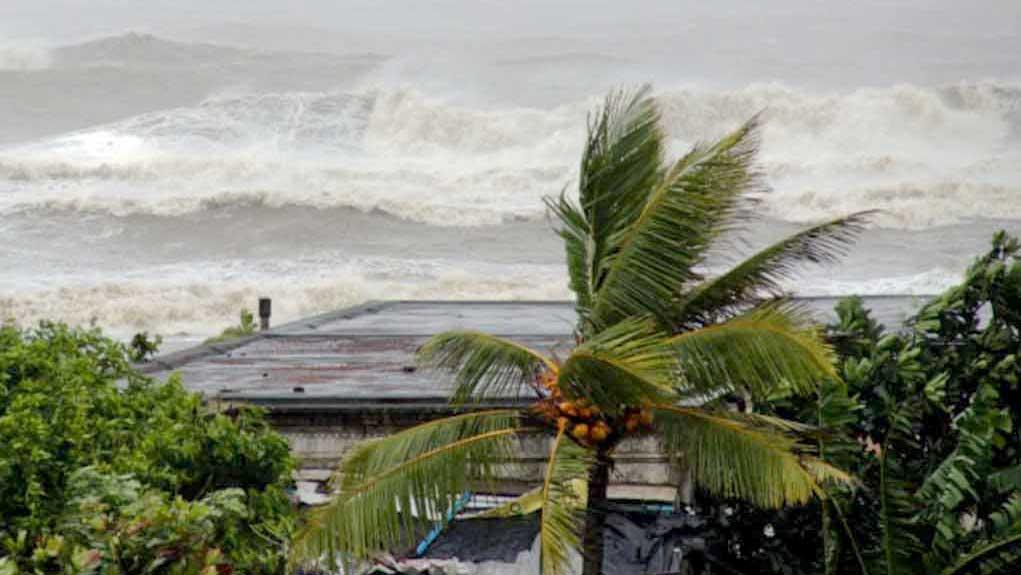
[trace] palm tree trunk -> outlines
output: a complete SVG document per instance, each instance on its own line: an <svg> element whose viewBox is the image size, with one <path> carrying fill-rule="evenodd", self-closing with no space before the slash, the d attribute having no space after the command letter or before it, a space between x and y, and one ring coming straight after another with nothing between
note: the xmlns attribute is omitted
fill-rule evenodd
<svg viewBox="0 0 1021 575"><path fill-rule="evenodd" d="M582 544L582 558L583 566L582 575L601 575L603 561L605 516L611 459L608 454L603 448L597 454L596 462L590 471L585 525Z"/></svg>

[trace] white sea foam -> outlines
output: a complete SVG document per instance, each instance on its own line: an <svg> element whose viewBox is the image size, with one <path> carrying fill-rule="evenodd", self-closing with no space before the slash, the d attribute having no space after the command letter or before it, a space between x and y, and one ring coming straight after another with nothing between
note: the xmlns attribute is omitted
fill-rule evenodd
<svg viewBox="0 0 1021 575"><path fill-rule="evenodd" d="M237 321L238 309L251 307L258 297L269 294L274 298L274 319L278 323L375 299L565 299L569 296L560 266L495 266L480 262L463 263L383 258L371 258L331 264L323 261L201 262L134 270L114 278L107 276L50 279L45 285L22 285L6 293L0 290L0 318L15 318L25 325L44 318L78 324L96 323L123 337L139 330L156 330L165 334L211 334ZM540 282L535 278L553 278Z"/></svg>
<svg viewBox="0 0 1021 575"><path fill-rule="evenodd" d="M538 215L539 198L565 185L570 174L564 158L579 136L573 114L532 110L480 111L449 106L409 91L369 93L267 95L213 98L196 107L148 114L105 127L76 133L0 153L0 211L43 207L106 211L117 214L144 212L173 215L233 202L324 207L343 206L387 212L407 219L445 225L476 225Z"/></svg>
<svg viewBox="0 0 1021 575"><path fill-rule="evenodd" d="M940 293L962 281L961 272L935 268L920 273L868 279L829 279L821 277L811 277L809 281L790 282L787 287L791 292L806 297L838 297L854 295L869 296L930 296Z"/></svg>
<svg viewBox="0 0 1021 575"><path fill-rule="evenodd" d="M163 270L157 281L145 277L155 270L116 279L106 278L95 283L67 284L57 288L21 289L0 295L0 318L15 318L24 325L42 319L57 319L76 324L98 323L122 338L140 330L154 330L166 334L187 334L207 336L235 322L239 308L251 308L258 297L268 294L274 297L274 320L284 322L374 299L502 299L549 300L571 299L561 267L513 266L489 269L483 264L437 267L420 263L402 268L406 275L381 275L362 263L340 271L307 270L255 275L238 267L235 277L188 277ZM959 275L943 269L907 276L855 281L828 281L817 277L791 287L801 296L890 295L931 295L959 282Z"/></svg>
<svg viewBox="0 0 1021 575"><path fill-rule="evenodd" d="M47 69L52 63L52 52L46 47L39 43L29 42L5 42L0 39L0 71L7 71L12 70L19 71Z"/></svg>
<svg viewBox="0 0 1021 575"><path fill-rule="evenodd" d="M326 207L346 206L438 225L481 225L542 215L541 196L557 193L574 180L585 115L596 99L551 108L474 108L433 98L411 89L373 89L327 93L233 94L210 98L199 105L145 114L118 123L0 151L0 212L51 207L126 214L139 212L174 215L232 203ZM990 81L933 89L909 86L820 94L767 83L737 90L675 89L660 92L667 129L678 152L697 140L717 136L759 111L764 111L761 163L773 188L764 205L769 216L802 223L864 209L882 209L879 224L912 229L988 216L990 205L997 205L997 218L1021 219L1021 202L1007 201L1020 192L1021 87Z"/></svg>

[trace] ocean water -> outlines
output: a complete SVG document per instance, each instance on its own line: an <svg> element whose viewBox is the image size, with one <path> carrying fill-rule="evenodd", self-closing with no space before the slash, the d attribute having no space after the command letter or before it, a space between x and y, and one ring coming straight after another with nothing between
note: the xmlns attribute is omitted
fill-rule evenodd
<svg viewBox="0 0 1021 575"><path fill-rule="evenodd" d="M253 2L226 13L222 3L187 2L138 10L102 0L85 11L69 0L0 6L0 315L26 324L45 317L100 325L120 336L147 329L182 345L220 330L260 296L273 297L276 322L376 298L569 298L561 248L540 201L575 184L586 117L609 88L649 81L656 87L671 148L678 155L697 141L718 136L760 111L764 120L760 162L772 191L762 197L761 218L734 247L708 262L711 269L801 226L860 210L879 209L875 222L839 267L807 268L790 289L800 295L926 295L949 287L998 228L1021 234L1021 7L1013 2L988 2L982 11L948 2L867 2L854 7L799 1L773 8L732 1L706 4L644 1L635 9L586 10L571 0L503 5L446 0L425 11L414 3L309 2L305 10L281 14L269 3Z"/></svg>

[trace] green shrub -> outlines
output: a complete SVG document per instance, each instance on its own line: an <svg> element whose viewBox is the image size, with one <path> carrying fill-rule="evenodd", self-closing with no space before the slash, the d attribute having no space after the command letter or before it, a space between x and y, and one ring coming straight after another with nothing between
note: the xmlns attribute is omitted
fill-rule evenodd
<svg viewBox="0 0 1021 575"><path fill-rule="evenodd" d="M67 491L70 497L58 519L59 533L41 537L31 549L24 535L5 541L7 552L15 556L25 556L26 572L87 574L172 573L184 575L212 575L232 568L217 545L226 533L248 518L244 492L238 488L215 491L197 501L188 501L179 496L173 497L162 491L145 488L130 475L105 475L88 466L70 475ZM17 564L8 561L7 573L18 574Z"/></svg>
<svg viewBox="0 0 1021 575"><path fill-rule="evenodd" d="M132 361L139 363L146 362L157 354L163 341L162 336L158 335L151 337L148 332L143 331L135 334L132 338L129 344L130 353L129 354Z"/></svg>
<svg viewBox="0 0 1021 575"><path fill-rule="evenodd" d="M230 327L223 330L220 335L205 340L205 344L219 343L238 339L253 335L256 331L257 326L252 312L246 309L242 309L240 313L239 325Z"/></svg>
<svg viewBox="0 0 1021 575"><path fill-rule="evenodd" d="M222 414L206 407L198 395L187 392L175 376L165 383L149 379L132 370L127 349L93 329L76 329L46 322L34 329L0 327L0 539L42 541L44 546L60 539L88 546L91 539L71 535L68 510L71 502L83 500L83 477L114 477L138 492L157 509L161 507L198 513L224 490L235 490L247 520L223 523L203 541L203 546L220 549L226 562L245 573L276 573L282 569L286 537L294 523L295 512L286 492L294 465L285 440L268 427L260 410L245 408ZM36 550L22 549L11 560L25 570L32 570ZM114 507L120 519L147 512L144 504L132 508L128 502ZM55 557L72 558L73 548L65 546Z"/></svg>
<svg viewBox="0 0 1021 575"><path fill-rule="evenodd" d="M725 501L703 497L700 502L709 522L705 529L711 553L742 572L828 575L870 573L913 575L1014 574L1021 563L1021 370L1016 358L1021 351L1021 243L1001 231L993 238L992 247L969 267L962 282L930 301L902 331L891 333L873 319L857 297L844 300L837 305L838 320L829 327L829 337L838 354L841 381L823 382L815 398L777 397L755 408L824 428L812 441L823 458L853 473L861 483L854 489L831 489L824 503L767 514Z"/></svg>

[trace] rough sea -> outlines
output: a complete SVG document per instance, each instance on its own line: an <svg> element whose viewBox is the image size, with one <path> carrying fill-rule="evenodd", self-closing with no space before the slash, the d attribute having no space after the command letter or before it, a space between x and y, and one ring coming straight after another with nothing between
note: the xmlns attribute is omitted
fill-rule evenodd
<svg viewBox="0 0 1021 575"><path fill-rule="evenodd" d="M998 228L1021 234L1021 4L1014 2L889 1L784 3L644 1L605 5L568 0L511 2L214 2L142 3L11 0L0 7L0 317L28 323L44 318L97 324L121 337L142 330L163 334L176 347L220 331L262 295L272 297L277 322L374 299L561 299L569 297L561 248L540 200L575 185L587 115L610 88L651 82L657 91L673 154L732 129L757 112L764 118L760 163L772 190L761 198L761 222L709 264L712 269L807 224L864 209L882 210L841 266L807 269L790 287L797 295L926 295L951 286Z"/></svg>

